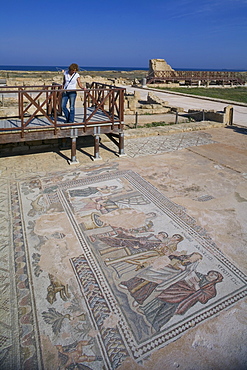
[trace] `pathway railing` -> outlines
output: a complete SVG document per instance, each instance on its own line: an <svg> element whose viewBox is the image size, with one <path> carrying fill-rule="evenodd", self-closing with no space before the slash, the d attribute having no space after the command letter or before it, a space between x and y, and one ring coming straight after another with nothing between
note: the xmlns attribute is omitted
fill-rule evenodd
<svg viewBox="0 0 247 370"><path fill-rule="evenodd" d="M106 123L112 123L113 126L115 122L123 122L124 118L124 95L125 89L123 88L113 87L113 86L96 82L93 83L89 85L84 95L84 117L86 117L86 111L88 107L92 107L96 108L92 112L84 121L85 125L89 124L93 117L99 110L105 114L106 118Z"/></svg>
<svg viewBox="0 0 247 370"><path fill-rule="evenodd" d="M174 82L183 80L196 81L219 81L240 84L244 84L245 82L243 78L239 73L232 71L151 71L147 77L147 83L153 83L162 80L170 81Z"/></svg>
<svg viewBox="0 0 247 370"><path fill-rule="evenodd" d="M10 130L21 132L22 138L26 131L37 129L33 123L36 118L42 116L46 122L46 125L39 128L41 130L52 128L54 129L54 134L56 134L58 128L72 126L74 127L83 125L86 132L87 127L100 124L102 126L111 124L112 128L116 125L122 125L124 118L124 90L126 89L94 82L84 90L75 90L77 91L83 106L82 112L84 112L79 122L67 123L60 117L62 115L61 102L62 95L64 90L61 85L56 84L39 86L5 86L0 88L0 102L3 110L5 106L17 105L18 108L15 114L11 113L4 115L0 113L0 131L6 131L6 127L1 125L2 120L8 120L15 118L20 120L19 124L13 125ZM100 122L97 116L100 112Z"/></svg>

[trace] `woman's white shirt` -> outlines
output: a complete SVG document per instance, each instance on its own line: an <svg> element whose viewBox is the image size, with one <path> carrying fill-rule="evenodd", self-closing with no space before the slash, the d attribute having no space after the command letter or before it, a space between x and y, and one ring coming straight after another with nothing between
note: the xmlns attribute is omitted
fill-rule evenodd
<svg viewBox="0 0 247 370"><path fill-rule="evenodd" d="M64 89L73 90L77 88L77 81L78 77L80 77L79 73L77 73L77 72L71 75L70 75L68 71L65 71L64 74L65 83L64 85Z"/></svg>

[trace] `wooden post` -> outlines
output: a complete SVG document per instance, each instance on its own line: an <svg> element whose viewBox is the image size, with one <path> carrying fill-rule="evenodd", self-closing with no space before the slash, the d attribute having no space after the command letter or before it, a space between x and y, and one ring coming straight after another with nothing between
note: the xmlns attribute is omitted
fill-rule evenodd
<svg viewBox="0 0 247 370"><path fill-rule="evenodd" d="M119 134L119 156L123 156L125 155L124 150L124 134L125 133L121 132Z"/></svg>
<svg viewBox="0 0 247 370"><path fill-rule="evenodd" d="M99 134L95 134L94 137L94 156L93 160L97 160L101 159L100 155L99 154L99 148L100 136Z"/></svg>
<svg viewBox="0 0 247 370"><path fill-rule="evenodd" d="M135 128L137 128L138 122L138 112L136 112L135 117Z"/></svg>
<svg viewBox="0 0 247 370"><path fill-rule="evenodd" d="M24 136L24 110L23 112L24 107L23 106L24 102L23 98L23 94L21 90L19 90L19 113L21 120L21 138L25 137Z"/></svg>
<svg viewBox="0 0 247 370"><path fill-rule="evenodd" d="M231 107L229 113L229 125L233 125L233 107Z"/></svg>

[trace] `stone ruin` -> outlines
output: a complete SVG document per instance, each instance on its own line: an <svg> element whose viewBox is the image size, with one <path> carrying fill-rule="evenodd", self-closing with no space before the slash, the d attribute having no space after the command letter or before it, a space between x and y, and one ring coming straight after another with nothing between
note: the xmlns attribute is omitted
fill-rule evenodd
<svg viewBox="0 0 247 370"><path fill-rule="evenodd" d="M153 76L163 72L172 72L175 76L177 72L163 59L152 59L150 60L149 61L149 69L148 76ZM152 87L178 87L180 83L176 83L169 81L168 83L164 83L166 82L152 84ZM145 77L141 82L139 81L134 81L132 86L136 86L141 87L139 86L145 87L148 79L150 77Z"/></svg>
<svg viewBox="0 0 247 370"><path fill-rule="evenodd" d="M171 106L168 102L163 100L153 93L149 91L146 101L141 100L139 91L135 91L134 94L125 94L125 114L129 114L129 115L138 113L139 114L165 114L171 112L184 112L183 108Z"/></svg>
<svg viewBox="0 0 247 370"><path fill-rule="evenodd" d="M174 71L171 66L167 64L167 62L163 59L152 59L150 60L149 61L149 74L156 71Z"/></svg>
<svg viewBox="0 0 247 370"><path fill-rule="evenodd" d="M192 118L195 121L210 121L219 122L227 125L228 124L232 124L232 120L233 108L231 105L225 106L223 111L205 110L200 110L200 111L193 109L189 109L188 112L188 116Z"/></svg>
<svg viewBox="0 0 247 370"><path fill-rule="evenodd" d="M182 107L177 107L170 105L168 101L164 101L152 92L148 93L146 101L141 100L139 91L135 91L134 94L125 94L125 114L128 115L141 114L139 115L151 114L149 115L162 114L175 113L183 115L192 121L210 121L219 122L225 124L231 124L232 105L226 106L223 111L206 110L190 109L186 113Z"/></svg>
<svg viewBox="0 0 247 370"><path fill-rule="evenodd" d="M240 72L228 71L209 71L211 70L203 71L198 70L196 71L176 71L170 67L164 59L151 59L149 62L149 73L146 79L147 84L151 83L153 87L159 85L163 87L166 85L170 85L176 86L183 85L190 86L194 85L199 86L220 85L224 86L226 84L233 86L234 85L245 85L246 83L244 75L240 74Z"/></svg>

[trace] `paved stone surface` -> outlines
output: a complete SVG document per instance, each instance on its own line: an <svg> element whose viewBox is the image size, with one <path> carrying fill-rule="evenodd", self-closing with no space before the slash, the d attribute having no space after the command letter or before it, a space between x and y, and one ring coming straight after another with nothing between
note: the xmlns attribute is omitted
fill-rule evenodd
<svg viewBox="0 0 247 370"><path fill-rule="evenodd" d="M168 101L171 106L180 107L184 108L185 111L188 111L188 109L196 109L201 110L203 109L208 110L223 111L227 105L232 105L234 110L234 115L233 120L234 124L243 126L247 127L247 105L243 106L236 103L226 101L222 102L214 100L207 100L199 98L189 96L172 94L153 89L145 89L135 88L127 85L126 90L127 92L132 93L136 90L140 92L141 99L145 100L147 99L147 95L150 90L154 92L157 96L165 101ZM170 121L174 123L174 120Z"/></svg>
<svg viewBox="0 0 247 370"><path fill-rule="evenodd" d="M68 165L70 150L0 158L0 195L1 209L0 213L1 261L1 287L4 298L1 308L1 331L5 336L1 337L1 359L4 368L4 361L11 346L18 348L19 338L16 334L16 328L21 324L22 332L32 338L31 325L38 317L29 315L17 317L10 309L10 304L19 315L29 312L33 314L35 310L30 310L28 291L28 284L32 283L27 277L29 272L24 269L23 250L26 238L33 251L30 255L35 274L39 274L38 266L42 266L45 272L51 271L63 280L68 278L69 285L75 287L74 294L77 288L72 278L67 274L71 267L69 260L78 249L78 242L60 211L59 204L53 196L51 185L66 182L75 184L86 176L89 182L91 176L98 176L99 182L115 171L125 171L132 170L150 184L149 193L153 186L164 196L176 205L177 212L184 212L195 221L198 228L202 228L217 248L218 253L222 253L235 267L237 271L247 272L246 257L247 235L247 131L237 127L221 127L192 132L174 132L160 137L161 130L155 131L155 136L149 136L144 130L143 137L134 137L126 135L126 157L118 158L112 142L102 141L100 151L102 160L93 162L90 157L93 153L93 146L87 146L77 151L78 165ZM246 368L246 300L241 299L226 310L219 311L217 315L189 329L179 338L162 348L156 343L148 358L141 365L132 358L126 358L119 369L169 369L179 368L183 370L194 369L236 369L241 370ZM82 311L78 311L77 302L73 302L74 312L68 319L63 312L70 303L57 296L57 302L50 306L45 299L45 307L38 305L37 312L49 312L59 318L62 328L87 325ZM60 348L60 357L58 357L58 349L47 340L43 343L46 349L45 359L61 365L68 354L69 347ZM34 368L39 368L32 354L33 350L23 336L23 349L15 353L22 365L28 356L33 359ZM53 205L48 213L44 208L45 204L39 196L39 185L41 181L48 188L47 195ZM25 297L19 306L11 287L15 286L10 277L15 275L14 260L18 268L16 277L19 282L20 297ZM102 369L102 359L99 355L91 362L85 356L83 364L93 369ZM72 343L64 330L63 343L55 338L51 329L50 337L58 346L65 342ZM27 234L21 234L21 221L27 224ZM86 355L92 355L90 344L85 342ZM41 245L43 249L43 259L39 261L38 256ZM111 328L115 325L115 316L107 323ZM23 202L22 207L18 208L21 190ZM44 342L45 331L38 333ZM47 278L41 274L43 283L47 284ZM12 244L18 249L13 256ZM56 220L52 221L51 216L57 212ZM47 307L52 308L56 307L56 311L48 311ZM57 230L61 222L63 229ZM73 353L77 356L78 346ZM17 318L14 326L12 318ZM50 326L42 320L42 325ZM90 332L91 337L97 333ZM72 247L67 249L66 243ZM58 316L62 312L64 316Z"/></svg>

